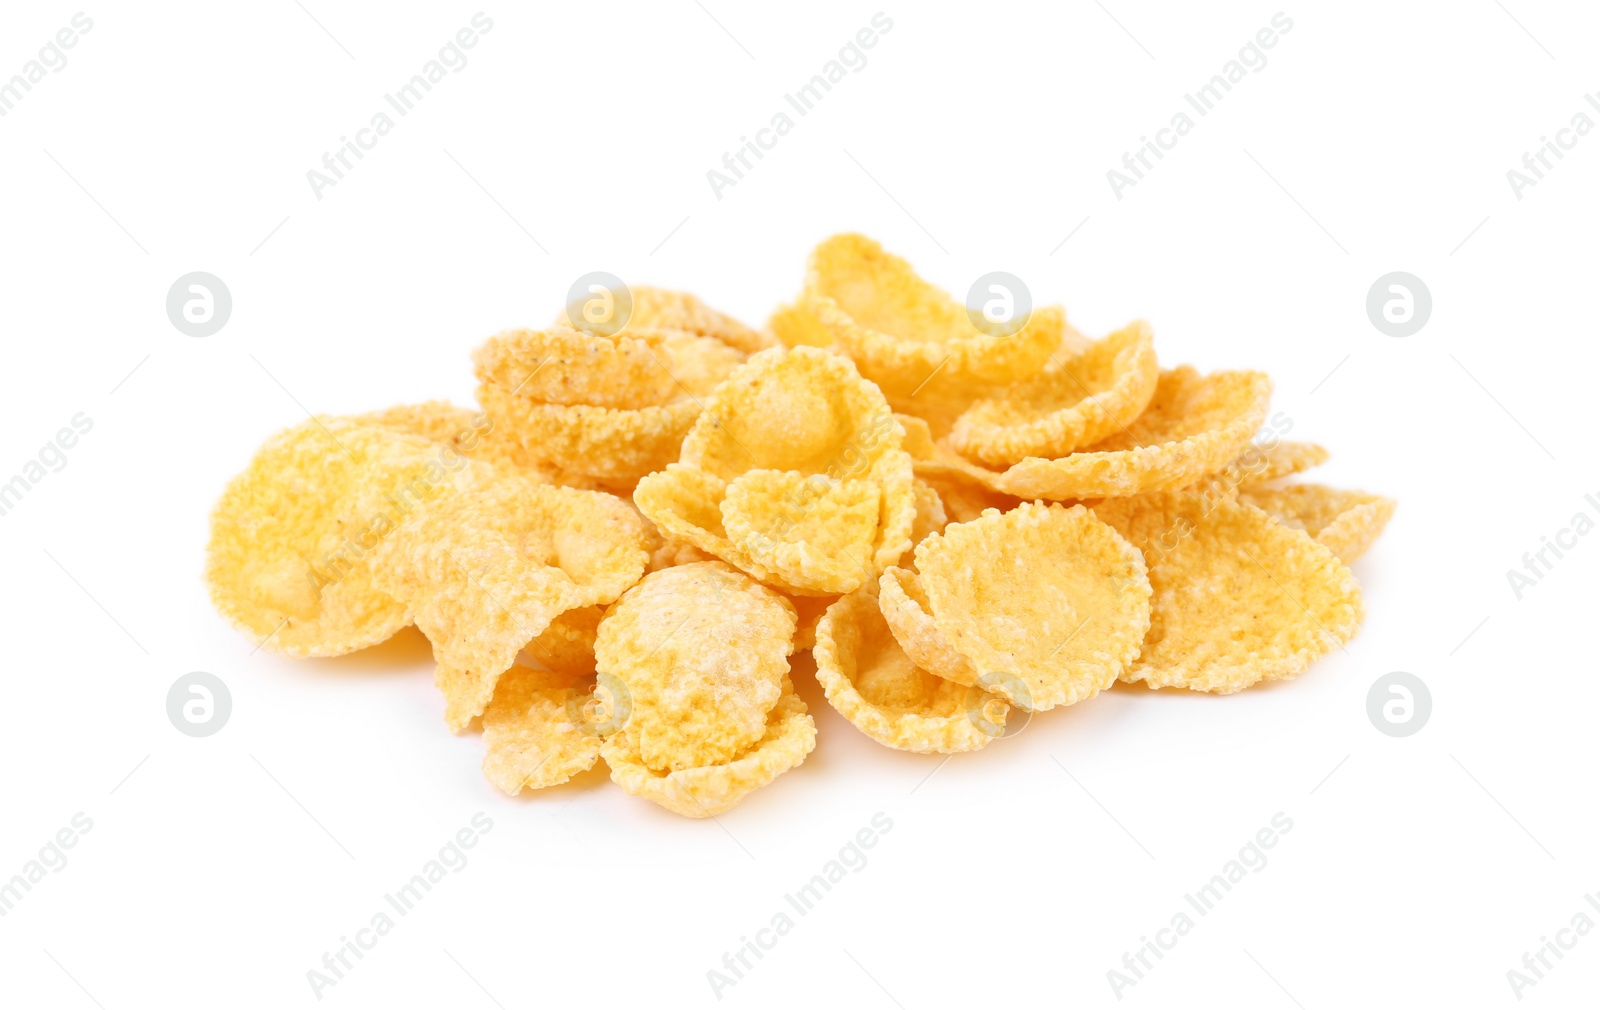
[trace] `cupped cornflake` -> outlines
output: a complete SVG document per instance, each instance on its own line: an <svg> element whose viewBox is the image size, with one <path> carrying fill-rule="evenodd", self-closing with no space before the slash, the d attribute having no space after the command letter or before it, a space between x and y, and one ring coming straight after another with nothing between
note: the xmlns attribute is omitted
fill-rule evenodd
<svg viewBox="0 0 1600 1010"><path fill-rule="evenodd" d="M624 333L640 327L676 330L714 339L745 354L752 354L776 344L774 339L711 307L693 294L648 286L631 287L632 312Z"/></svg>
<svg viewBox="0 0 1600 1010"><path fill-rule="evenodd" d="M603 482L628 485L677 458L680 444L699 413L701 399L745 359L743 353L717 339L679 330L632 327L614 337L557 325L545 331L511 331L490 339L475 354L479 401L497 430L519 442L531 462L547 470Z"/></svg>
<svg viewBox="0 0 1600 1010"><path fill-rule="evenodd" d="M673 812L692 818L713 817L726 812L755 790L772 782L777 776L801 764L815 746L815 722L785 676L782 697L767 715L765 732L754 745L731 761L664 772L652 768L641 759L631 732L625 729L608 738L602 746L602 754L611 769L611 778L628 793L645 798Z"/></svg>
<svg viewBox="0 0 1600 1010"><path fill-rule="evenodd" d="M941 678L967 686L979 685L979 673L969 660L954 648L939 628L930 611L926 594L916 572L895 566L885 571L879 582L879 605L886 624L903 651L916 666Z"/></svg>
<svg viewBox="0 0 1600 1010"><path fill-rule="evenodd" d="M248 468L228 484L212 515L205 576L217 610L265 648L295 656L334 656L376 644L412 622L405 605L374 586L373 552L417 507L444 494L455 474L470 462L426 439L345 419L318 417L273 436L260 448Z"/></svg>
<svg viewBox="0 0 1600 1010"><path fill-rule="evenodd" d="M844 593L873 578L907 549L916 511L910 457L902 448L902 431L877 389L861 379L847 359L811 347L762 351L728 378L705 402L705 410L683 443L680 461L639 481L633 500L666 536L712 554L774 587L804 596ZM864 564L855 560L867 511L875 511ZM849 547L848 558L825 559L825 553Z"/></svg>
<svg viewBox="0 0 1600 1010"><path fill-rule="evenodd" d="M1182 487L1227 466L1249 443L1267 413L1272 383L1263 373L1243 371L1219 372L1203 376L1187 365L1161 373L1155 393L1143 414L1108 438L1059 459L1028 458L1001 472L984 468L943 447L933 460L916 463L918 475L973 481L988 489L1026 499L1039 498L1061 500L1121 497L1149 491Z"/></svg>
<svg viewBox="0 0 1600 1010"><path fill-rule="evenodd" d="M592 697L594 678L517 666L500 676L495 685L493 698L482 714L482 733L486 749L483 765L484 774L493 785L510 795L562 783L593 766L600 754L602 738L585 714L585 707Z"/></svg>
<svg viewBox="0 0 1600 1010"><path fill-rule="evenodd" d="M937 373L939 384L952 387L975 381L1000 382L1016 381L1040 369L1061 340L1064 321L1058 309L1038 309L1022 329L1009 335L999 328L980 329L969 316L967 308L944 291L922 280L904 259L886 252L879 243L858 234L839 234L820 243L810 256L800 308L814 318L857 363L864 376L880 385L890 398L910 395Z"/></svg>
<svg viewBox="0 0 1600 1010"><path fill-rule="evenodd" d="M933 618L952 648L970 660L982 683L1020 707L1039 711L1083 700L1110 686L1133 662L1149 624L1151 588L1140 552L1086 508L1026 503L1008 513L989 512L970 523L954 524L917 546L916 563Z"/></svg>
<svg viewBox="0 0 1600 1010"><path fill-rule="evenodd" d="M1253 507L1228 499L1169 492L1101 502L1095 511L1144 553L1153 590L1149 631L1139 657L1123 677L1125 681L1227 694L1259 682L1297 677L1318 658L1348 641L1355 633L1364 614L1359 590L1350 572L1329 549Z"/></svg>
<svg viewBox="0 0 1600 1010"><path fill-rule="evenodd" d="M611 336L557 325L546 330L509 330L490 338L473 353L478 381L491 384L538 402L569 405L578 404L606 407L639 407L665 403L675 393L675 383L663 359L660 334L650 330L637 337L632 334Z"/></svg>
<svg viewBox="0 0 1600 1010"><path fill-rule="evenodd" d="M674 567L650 574L610 608L600 626L596 644L597 670L623 684L632 709L626 725L632 748L646 768L664 773L729 762L760 740L767 729L767 715L780 698L796 631L796 613L787 599L722 563L708 562Z"/></svg>
<svg viewBox="0 0 1600 1010"><path fill-rule="evenodd" d="M817 677L831 705L861 731L884 746L920 753L953 753L980 749L1003 731L1006 705L981 689L958 684L921 669L902 648L890 630L869 586L835 601L818 625L815 650Z"/></svg>
<svg viewBox="0 0 1600 1010"><path fill-rule="evenodd" d="M1246 488L1240 491L1239 501L1262 510L1284 525L1301 530L1328 548L1345 564L1353 562L1375 542L1392 516L1397 504L1393 499L1360 491L1342 490L1315 484L1297 484L1276 488Z"/></svg>
<svg viewBox="0 0 1600 1010"><path fill-rule="evenodd" d="M957 419L948 439L957 452L991 466L1010 465L1029 457L1057 458L1110 436L1131 423L1146 409L1157 387L1158 370L1150 326L1137 321L1059 363L1051 363L1035 377L1005 388L1000 396L975 403Z"/></svg>
<svg viewBox="0 0 1600 1010"><path fill-rule="evenodd" d="M641 578L648 560L642 518L624 502L610 495L542 484L486 469L470 486L418 510L381 545L374 558L375 585L411 610L418 626L433 644L437 667L436 680L446 698L446 724L458 731L483 711L493 695L496 680L512 666L519 652L568 610L612 602Z"/></svg>
<svg viewBox="0 0 1600 1010"><path fill-rule="evenodd" d="M881 502L881 489L870 481L854 479L838 480L814 474L807 478L794 471L751 470L730 482L720 504L723 527L730 541L756 562L790 584L801 584L831 594L845 593L860 584L863 572L871 570Z"/></svg>

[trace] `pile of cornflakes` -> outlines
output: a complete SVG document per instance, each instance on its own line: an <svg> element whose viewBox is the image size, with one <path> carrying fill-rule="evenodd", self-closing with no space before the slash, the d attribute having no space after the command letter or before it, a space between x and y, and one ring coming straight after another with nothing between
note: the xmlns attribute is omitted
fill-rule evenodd
<svg viewBox="0 0 1600 1010"><path fill-rule="evenodd" d="M206 578L217 609L266 648L293 656L334 656L375 645L414 623L432 644L447 726L482 732L485 776L508 794L560 784L604 759L616 784L686 817L715 816L803 761L815 745L816 727L791 678L790 656L809 649L826 700L858 730L885 746L926 754L979 750L1037 712L1084 702L1119 682L1224 694L1297 675L1356 634L1364 606L1348 564L1370 546L1394 512L1390 498L1283 479L1325 461L1325 449L1263 434L1272 383L1260 372L1160 368L1145 322L1090 341L1054 306L1002 323L970 311L867 237L840 234L813 250L801 294L758 332L685 294L648 288L601 292L567 307L547 329L501 332L474 353L481 413L436 402L349 417L320 416L272 437L226 489L213 517Z"/></svg>

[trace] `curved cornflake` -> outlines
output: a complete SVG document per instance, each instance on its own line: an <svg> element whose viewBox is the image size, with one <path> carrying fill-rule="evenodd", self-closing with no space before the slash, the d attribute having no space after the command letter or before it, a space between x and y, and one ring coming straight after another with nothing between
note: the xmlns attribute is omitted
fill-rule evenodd
<svg viewBox="0 0 1600 1010"><path fill-rule="evenodd" d="M888 626L869 587L835 601L818 625L814 651L818 679L830 704L863 733L885 746L920 753L951 753L978 750L1004 731L1006 705L982 690L960 685L921 669L902 648Z"/></svg>
<svg viewBox="0 0 1600 1010"><path fill-rule="evenodd" d="M1135 322L1058 364L1053 363L1036 376L1008 387L997 397L978 401L957 419L949 436L950 445L964 455L992 466L1015 464L1028 457L1058 458L1110 436L1134 421L1145 409L1157 388L1158 370L1151 329L1145 322Z"/></svg>
<svg viewBox="0 0 1600 1010"><path fill-rule="evenodd" d="M586 699L591 697L594 679L518 666L506 672L496 682L493 698L482 714L482 731L486 752L482 765L485 776L494 785L509 795L559 784L592 767L600 755L602 738L582 716Z"/></svg>
<svg viewBox="0 0 1600 1010"><path fill-rule="evenodd" d="M882 497L879 487L870 481L855 479L832 479L819 475L804 477L794 471L750 470L728 484L720 505L723 527L731 542L758 564L776 573L785 583L802 585L831 594L843 594L861 583L862 572L871 570Z"/></svg>
<svg viewBox="0 0 1600 1010"><path fill-rule="evenodd" d="M728 762L760 740L766 730L767 714L780 699L796 628L795 610L782 596L721 563L709 562L674 567L650 574L612 606L601 623L596 643L597 670L620 681L629 696L632 711L625 725L633 750L646 767L663 773Z"/></svg>
<svg viewBox="0 0 1600 1010"><path fill-rule="evenodd" d="M799 303L782 305L769 317L768 328L780 343L786 346L809 346L828 348L834 344L833 334Z"/></svg>
<svg viewBox="0 0 1600 1010"><path fill-rule="evenodd" d="M1040 308L1016 334L978 329L965 306L940 289L920 279L904 259L884 251L879 243L858 234L840 234L821 242L811 254L799 307L815 319L856 363L863 376L879 384L890 398L912 394L938 372L938 383L951 387L974 381L1003 382L1016 381L1038 370L1060 343L1065 322L1058 308Z"/></svg>
<svg viewBox="0 0 1600 1010"><path fill-rule="evenodd" d="M980 684L978 671L967 658L955 649L939 628L930 611L926 594L916 573L903 568L895 567L885 571L879 582L879 605L888 627L901 648L916 666L943 679L967 686Z"/></svg>
<svg viewBox="0 0 1600 1010"><path fill-rule="evenodd" d="M664 405L631 409L576 405L545 404L510 394L497 385L484 384L478 388L478 400L493 419L512 433L536 464L595 479L627 482L661 469L676 459L683 439L700 413L699 403L687 398Z"/></svg>
<svg viewBox="0 0 1600 1010"><path fill-rule="evenodd" d="M1355 578L1329 549L1256 508L1230 500L1167 492L1106 501L1095 507L1097 513L1144 553L1152 589L1150 626L1140 656L1122 679L1155 687L1176 687L1231 694L1259 682L1292 678L1355 635L1364 611Z"/></svg>
<svg viewBox="0 0 1600 1010"><path fill-rule="evenodd" d="M626 335L645 329L676 330L713 339L745 354L751 354L776 344L772 338L713 308L691 293L648 286L634 286L629 289L631 300L631 314L621 332ZM557 322L571 325L564 309Z"/></svg>
<svg viewBox="0 0 1600 1010"><path fill-rule="evenodd" d="M730 761L667 772L655 770L642 761L632 734L625 729L609 738L602 746L602 754L611 769L611 779L630 794L646 798L671 811L692 818L717 816L732 808L753 791L771 782L779 775L801 764L815 746L815 723L785 677L785 693L767 715L766 730L754 746Z"/></svg>
<svg viewBox="0 0 1600 1010"><path fill-rule="evenodd" d="M1188 365L1161 373L1155 393L1143 414L1110 437L1059 459L1028 458L1001 472L984 468L941 446L934 460L916 462L918 475L965 480L992 490L1026 499L1070 500L1128 496L1148 491L1183 487L1227 466L1247 446L1267 413L1272 383L1263 373L1238 371L1201 375Z"/></svg>
<svg viewBox="0 0 1600 1010"><path fill-rule="evenodd" d="M642 577L648 558L642 519L628 504L609 495L535 483L524 478L491 472L471 485L418 509L373 552L374 585L408 609L435 649L437 683L446 697L446 724L458 731L480 714L493 696L496 679L512 666L521 649L542 634L559 615L574 609L612 602Z"/></svg>
<svg viewBox="0 0 1600 1010"><path fill-rule="evenodd" d="M597 605L568 610L554 618L541 634L527 644L517 658L519 663L528 658L539 667L560 674L579 677L593 677L596 671L595 646L599 623L603 615L603 607Z"/></svg>
<svg viewBox="0 0 1600 1010"><path fill-rule="evenodd" d="M1247 488L1240 491L1239 501L1260 509L1284 525L1301 530L1328 548L1347 566L1359 557L1375 542L1392 516L1397 504L1393 499L1358 491L1348 491L1315 484L1299 484L1276 488Z"/></svg>
<svg viewBox="0 0 1600 1010"><path fill-rule="evenodd" d="M908 546L916 511L909 455L901 448L902 431L877 389L861 379L847 359L812 347L761 351L714 390L682 446L680 461L639 481L633 500L667 537L689 543L778 588L804 595L829 595L850 591L898 559ZM875 493L877 502L866 563L823 564L823 553L859 542L863 518ZM823 528L838 521L843 531Z"/></svg>
<svg viewBox="0 0 1600 1010"><path fill-rule="evenodd" d="M915 551L917 569L935 622L953 649L969 659L984 684L1020 707L1039 711L1089 698L1111 685L1133 662L1150 621L1150 585L1140 553L1086 507L1025 503L1008 513L988 512L973 522L949 525L942 535L927 538Z"/></svg>
<svg viewBox="0 0 1600 1010"><path fill-rule="evenodd" d="M1327 461L1330 456L1328 449L1313 443L1274 440L1269 442L1252 442L1224 469L1210 476L1210 480L1231 488L1240 488L1263 484L1319 466Z"/></svg>
<svg viewBox="0 0 1600 1010"><path fill-rule="evenodd" d="M533 401L553 404L632 408L663 404L675 395L675 383L663 361L660 334L654 331L611 336L562 326L541 330L518 329L501 332L488 340L473 353L475 373L480 383L490 383Z"/></svg>
<svg viewBox="0 0 1600 1010"><path fill-rule="evenodd" d="M426 439L346 419L319 417L272 436L258 451L247 469L230 481L212 513L205 578L216 609L264 648L295 656L335 656L377 644L411 623L406 606L375 587L372 550L396 529L412 509L445 493L456 473L470 465L468 460Z"/></svg>
<svg viewBox="0 0 1600 1010"><path fill-rule="evenodd" d="M942 531L949 521L943 501L938 492L929 483L915 478L913 487L916 509L913 521L908 551L928 536Z"/></svg>

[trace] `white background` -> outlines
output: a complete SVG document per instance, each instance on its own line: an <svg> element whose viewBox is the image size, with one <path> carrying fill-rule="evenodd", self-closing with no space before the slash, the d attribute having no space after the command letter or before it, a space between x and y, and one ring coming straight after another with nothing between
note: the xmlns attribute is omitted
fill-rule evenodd
<svg viewBox="0 0 1600 1010"><path fill-rule="evenodd" d="M853 3L745 6L726 1L484 7L495 25L454 72L319 201L305 176L470 20L477 6L275 1L88 7L94 28L0 123L0 331L4 345L0 480L8 479L80 410L94 428L0 524L0 594L8 652L0 710L0 877L10 877L79 811L95 826L0 923L0 1004L22 1007L314 1006L306 974L480 810L495 826L454 873L320 1001L327 1006L715 1006L707 975L879 811L894 829L720 1001L729 1006L1119 1005L1106 976L1279 811L1295 825L1254 872L1120 1000L1130 1007L1512 1006L1507 973L1600 890L1600 825L1593 808L1597 535L1586 538L1518 601L1505 577L1600 491L1592 440L1597 132L1517 200L1505 173L1581 110L1596 75L1596 11L1539 0L1285 6L1294 29L1140 184L1115 198L1105 176L1281 9L1273 4L1137 6L1127 1L884 7L894 26L854 72L719 202L704 177L881 9ZM1227 698L1120 688L947 765L875 746L830 710L807 675L796 677L820 730L812 758L717 821L686 821L613 788L600 765L574 784L512 801L482 779L480 739L448 734L419 634L344 659L296 662L258 651L212 612L200 577L209 508L264 437L315 412L348 413L439 396L471 404L470 349L501 327L544 323L585 271L686 289L754 324L797 291L809 247L834 230L863 230L957 293L987 270L1011 270L1091 335L1147 317L1164 362L1269 370L1294 433L1335 453L1314 479L1394 495L1402 505L1382 542L1355 566L1369 614L1359 638L1296 681ZM182 737L164 714L167 687L192 669L216 673L232 688L233 718L216 737ZM209 339L180 335L163 311L168 286L192 269L220 275L235 299L231 322ZM1394 669L1416 673L1432 688L1432 721L1409 739L1381 736L1364 712L1371 683ZM1393 269L1421 276L1435 305L1419 334L1390 339L1367 320L1366 290ZM79 8L45 2L8 5L0 20L0 78L17 72ZM1522 1001L1570 1007L1600 987L1600 935L1587 935Z"/></svg>

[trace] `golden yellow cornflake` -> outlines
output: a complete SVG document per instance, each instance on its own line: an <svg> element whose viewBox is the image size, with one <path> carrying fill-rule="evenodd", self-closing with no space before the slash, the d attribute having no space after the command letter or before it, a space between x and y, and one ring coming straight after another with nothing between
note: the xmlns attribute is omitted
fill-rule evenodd
<svg viewBox="0 0 1600 1010"><path fill-rule="evenodd" d="M1139 657L1122 679L1153 687L1180 687L1223 694L1239 691L1256 683L1295 677L1321 656L1354 636L1363 615L1361 596L1351 573L1326 547L1255 508L1231 500L1168 492L1104 501L1095 511L1144 552L1152 588L1150 628Z"/></svg>
<svg viewBox="0 0 1600 1010"><path fill-rule="evenodd" d="M296 656L334 656L380 643L411 622L405 605L375 588L371 554L416 507L441 495L468 460L424 439L344 419L318 417L273 436L259 450L248 468L228 484L212 515L205 576L217 610L264 648Z"/></svg>
<svg viewBox="0 0 1600 1010"><path fill-rule="evenodd" d="M938 382L947 388L975 381L1002 382L1019 380L1042 366L1061 339L1064 321L1058 310L1040 308L1020 331L1009 335L999 328L984 330L975 325L964 305L918 277L906 261L884 251L880 244L859 234L840 234L824 241L811 254L800 306L830 332L841 348L856 362L863 376L879 385L890 398L911 394L938 373Z"/></svg>
<svg viewBox="0 0 1600 1010"><path fill-rule="evenodd" d="M1316 467L1327 461L1330 454L1324 447L1313 443L1274 440L1266 443L1251 442L1226 468L1216 474L1210 475L1209 480L1235 489L1269 482Z"/></svg>
<svg viewBox="0 0 1600 1010"><path fill-rule="evenodd" d="M827 702L872 740L911 752L956 754L1018 731L1035 712L1088 699L1118 680L1223 693L1297 674L1358 630L1363 603L1346 563L1370 547L1396 508L1380 495L1282 481L1328 459L1321 445L1283 441L1294 425L1284 413L1268 415L1271 383L1263 373L1158 366L1150 326L1138 321L1095 342L1071 326L1059 304L998 321L999 286L971 310L865 236L841 233L811 251L801 294L757 331L685 292L645 286L581 296L545 328L501 331L471 356L481 412L434 399L345 418L320 417L272 437L227 488L213 516L206 579L217 608L264 647L299 656L335 655L378 643L413 620L432 643L447 725L458 731L482 719L485 776L508 794L566 782L604 756L622 789L689 817L717 816L804 759L815 746L816 725L789 678L791 655L809 650Z"/></svg>
<svg viewBox="0 0 1600 1010"><path fill-rule="evenodd" d="M949 525L942 535L927 538L915 551L917 568L938 630L978 670L981 683L1019 707L1040 711L1085 699L1110 686L1135 658L1150 620L1150 585L1139 552L1086 508L1026 503L1008 513L991 512L970 523Z"/></svg>
<svg viewBox="0 0 1600 1010"><path fill-rule="evenodd" d="M971 480L988 489L1024 498L1081 499L1128 496L1146 491L1182 487L1226 466L1248 443L1266 415L1271 389L1270 379L1258 372L1218 372L1204 377L1187 365L1161 374L1155 394L1142 415L1110 437L1059 459L1028 458L1004 471L987 470L946 451L933 461L916 463L918 475Z"/></svg>
<svg viewBox="0 0 1600 1010"><path fill-rule="evenodd" d="M920 669L891 635L872 593L866 587L832 604L818 627L815 651L818 679L831 705L865 734L885 746L920 753L953 753L979 749L1003 732L1006 705L980 689L963 686Z"/></svg>
<svg viewBox="0 0 1600 1010"><path fill-rule="evenodd" d="M964 455L993 467L1017 463L1028 457L1057 458L1112 435L1128 425L1144 411L1156 389L1158 370L1150 326L1138 321L1058 364L1045 368L1039 375L1004 389L999 397L978 401L958 418L949 436L951 446Z"/></svg>
<svg viewBox="0 0 1600 1010"><path fill-rule="evenodd" d="M638 478L671 463L700 410L700 401L742 361L745 355L720 340L683 331L632 326L614 337L557 325L546 331L509 331L487 341L475 354L479 401L497 430L517 440L532 464L549 471L631 487Z"/></svg>
<svg viewBox="0 0 1600 1010"><path fill-rule="evenodd" d="M492 474L468 489L447 495L417 512L385 540L373 558L374 585L408 608L435 648L436 681L446 696L446 722L458 731L479 715L492 697L497 678L510 667L523 647L544 633L554 619L568 610L611 602L640 579L648 559L641 519L627 504L609 495L535 483L512 475Z"/></svg>
<svg viewBox="0 0 1600 1010"><path fill-rule="evenodd" d="M603 608L597 605L567 611L554 618L544 631L529 643L517 657L519 666L525 658L540 668L557 673L581 677L593 677L596 671L595 646L599 623L603 614Z"/></svg>
<svg viewBox="0 0 1600 1010"><path fill-rule="evenodd" d="M846 359L812 347L763 351L738 370L705 401L705 411L684 441L680 461L639 481L633 500L666 536L710 553L776 588L803 595L837 595L872 579L907 549L916 510L909 455L901 448L902 430L877 390L858 376ZM823 554L860 542L861 520L873 495L877 494L867 564L838 560L823 565ZM824 523L840 524L839 531L823 528Z"/></svg>
<svg viewBox="0 0 1600 1010"><path fill-rule="evenodd" d="M974 483L959 479L942 479L935 476L917 477L936 491L944 507L948 522L970 522L990 509L1006 513L1021 503L1020 498L993 491Z"/></svg>
<svg viewBox="0 0 1600 1010"><path fill-rule="evenodd" d="M799 584L831 594L845 593L862 582L863 573L872 570L874 541L878 527L881 498L880 488L870 481L853 479L839 480L815 474L806 478L793 471L751 470L729 483L720 505L724 530L731 542L747 556L787 584Z"/></svg>
<svg viewBox="0 0 1600 1010"><path fill-rule="evenodd" d="M779 775L801 764L815 746L815 723L785 677L783 696L767 715L766 731L755 745L731 761L664 772L649 767L641 760L631 733L625 729L607 739L601 751L611 769L611 779L630 794L646 798L671 811L687 817L715 817L732 808L754 790L770 783Z"/></svg>
<svg viewBox="0 0 1600 1010"><path fill-rule="evenodd" d="M944 679L967 686L979 685L979 673L969 660L954 648L933 619L926 594L916 573L902 568L887 569L880 579L879 606L888 628L911 662L921 669Z"/></svg>
<svg viewBox="0 0 1600 1010"><path fill-rule="evenodd" d="M797 615L797 626L795 636L795 652L811 651L815 644L815 634L816 628L826 610L836 598L831 596L821 597L792 595L786 597L794 607Z"/></svg>
<svg viewBox="0 0 1600 1010"><path fill-rule="evenodd" d="M1376 540L1393 514L1397 503L1392 499L1359 491L1346 491L1315 484L1299 484L1276 488L1247 488L1240 491L1239 500L1243 503L1259 508L1286 526L1302 530L1329 549L1343 562L1348 565L1362 555Z"/></svg>
<svg viewBox="0 0 1600 1010"><path fill-rule="evenodd" d="M826 348L834 344L833 334L799 304L780 306L769 319L768 326L779 342L786 346L812 346Z"/></svg>
<svg viewBox="0 0 1600 1010"><path fill-rule="evenodd" d="M497 385L480 385L477 398L491 417L513 434L538 465L557 468L574 474L615 481L634 480L669 464L677 456L680 444L700 411L698 403L687 398L664 405L630 409L538 403L523 397L510 395Z"/></svg>
<svg viewBox="0 0 1600 1010"><path fill-rule="evenodd" d="M661 335L649 330L637 337L633 334L611 336L556 325L546 330L508 330L488 339L473 355L478 380L539 403L609 407L641 407L661 404L672 398L677 388L662 355Z"/></svg>
<svg viewBox="0 0 1600 1010"><path fill-rule="evenodd" d="M674 330L710 338L748 355L775 344L773 339L710 307L693 294L647 286L630 287L631 313L622 333L628 334L647 329ZM564 309L557 321L570 325L568 314Z"/></svg>
<svg viewBox="0 0 1600 1010"><path fill-rule="evenodd" d="M597 669L624 685L632 706L626 726L633 748L646 767L662 773L727 762L758 741L766 730L767 714L780 699L796 626L795 610L783 597L719 562L682 565L651 574L610 608L600 626L596 647Z"/></svg>
<svg viewBox="0 0 1600 1010"><path fill-rule="evenodd" d="M910 539L911 548L933 533L941 532L949 521L942 499L937 491L925 481L915 479L913 488L916 507Z"/></svg>
<svg viewBox="0 0 1600 1010"><path fill-rule="evenodd" d="M482 770L491 783L509 795L558 784L593 766L600 754L602 737L585 717L585 701L592 695L593 679L517 666L500 676L495 685L493 698L482 714L482 730L486 751Z"/></svg>

